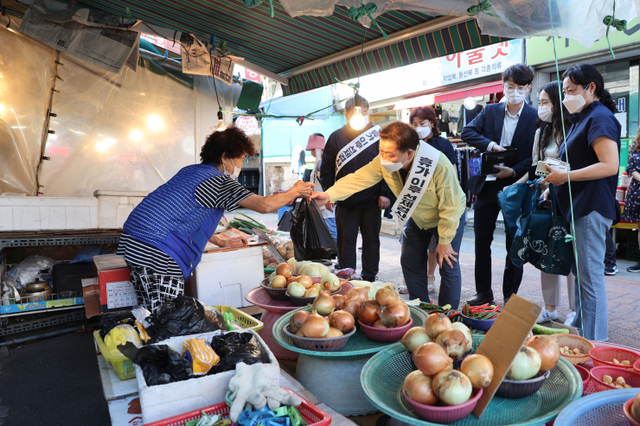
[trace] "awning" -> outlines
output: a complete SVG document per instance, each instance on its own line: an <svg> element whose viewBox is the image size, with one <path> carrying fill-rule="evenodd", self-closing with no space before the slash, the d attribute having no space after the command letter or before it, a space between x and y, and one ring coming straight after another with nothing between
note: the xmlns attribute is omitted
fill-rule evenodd
<svg viewBox="0 0 640 426"><path fill-rule="evenodd" d="M442 93L436 94L434 98L434 103L441 103L463 99L469 97L483 96L484 95L498 93L503 91L503 85L502 81L485 83L470 87L450 91Z"/></svg>
<svg viewBox="0 0 640 426"><path fill-rule="evenodd" d="M180 0L160 2L152 0L83 0L77 4L96 8L123 16L130 15L147 23L174 31L191 33L208 42L213 35L220 41L226 41L229 51L266 70L289 78L289 85L283 87L286 95L313 89L358 76L358 59L366 30L365 51L362 61L361 75L377 72L502 41L499 37L482 36L475 20L467 16L435 18L422 13L400 10L389 11L376 18L377 23L392 38L387 43L374 25L367 30L359 23L351 19L345 7L336 7L333 15L326 17L303 16L292 18L278 1L273 2L275 17L269 16L269 3L265 2L254 8L244 7L242 0ZM6 0L2 3L12 13L22 15L27 8L16 0ZM312 68L305 69L325 58L337 58Z"/></svg>

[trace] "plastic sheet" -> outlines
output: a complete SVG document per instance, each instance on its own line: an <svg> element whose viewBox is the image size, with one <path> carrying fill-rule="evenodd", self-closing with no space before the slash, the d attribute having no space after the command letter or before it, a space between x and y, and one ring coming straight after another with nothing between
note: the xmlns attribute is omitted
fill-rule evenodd
<svg viewBox="0 0 640 426"><path fill-rule="evenodd" d="M151 338L151 343L158 342L176 336L181 336L202 333L220 330L226 331L227 329L222 313L214 307L204 305L196 299L183 295L176 298L168 304L161 306L157 314L152 317L152 325L146 329Z"/></svg>
<svg viewBox="0 0 640 426"><path fill-rule="evenodd" d="M299 260L309 260L332 259L336 257L338 252L336 244L331 235L320 213L315 201L307 202L302 201L292 212L293 224L290 232L292 241L294 246L295 258Z"/></svg>
<svg viewBox="0 0 640 426"><path fill-rule="evenodd" d="M54 75L53 67L54 51L33 42L23 36L0 27L0 89L0 195L36 195L36 172L40 158L42 130L46 112L46 105Z"/></svg>
<svg viewBox="0 0 640 426"><path fill-rule="evenodd" d="M515 38L526 38L534 36L558 36L573 39L588 48L597 40L605 36L606 27L603 23L604 16L613 14L613 0L489 0L492 6L487 12L497 15L498 19L481 11L476 17L483 34L495 36ZM364 3L376 3L377 11L371 15L375 18L390 10L409 10L435 16L451 15L456 16L464 16L469 7L479 3L475 0L372 0ZM284 7L292 17L305 15L310 16L331 16L336 5L346 7L361 6L360 0L280 0ZM616 0L616 18L630 21L640 13L640 0ZM362 25L369 27L371 23L368 16L358 19Z"/></svg>

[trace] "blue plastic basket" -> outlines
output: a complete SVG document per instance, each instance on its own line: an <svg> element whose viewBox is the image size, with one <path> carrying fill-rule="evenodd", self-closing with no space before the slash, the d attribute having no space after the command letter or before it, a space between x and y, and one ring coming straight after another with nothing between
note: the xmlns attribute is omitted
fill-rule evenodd
<svg viewBox="0 0 640 426"><path fill-rule="evenodd" d="M623 406L626 401L634 397L638 394L638 388L632 388L628 389L620 389L603 392L599 392L579 399L567 406L558 416L555 421L554 426L612 426L629 425L628 421L623 413Z"/></svg>

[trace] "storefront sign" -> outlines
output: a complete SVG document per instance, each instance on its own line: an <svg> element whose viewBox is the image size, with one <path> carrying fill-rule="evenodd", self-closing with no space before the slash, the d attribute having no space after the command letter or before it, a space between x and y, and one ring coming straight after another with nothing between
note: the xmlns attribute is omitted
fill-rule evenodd
<svg viewBox="0 0 640 426"><path fill-rule="evenodd" d="M245 68L244 73L244 77L245 79L259 83L261 83L261 78L260 74Z"/></svg>
<svg viewBox="0 0 640 426"><path fill-rule="evenodd" d="M251 116L241 116L236 119L235 126L239 128L244 131L247 136L252 136L257 132L259 128L259 124L256 118Z"/></svg>
<svg viewBox="0 0 640 426"><path fill-rule="evenodd" d="M441 57L441 85L447 85L479 78L482 77L501 73L510 66L523 62L523 45L522 40L518 39L466 51Z"/></svg>
<svg viewBox="0 0 640 426"><path fill-rule="evenodd" d="M550 62L555 60L552 37L533 37L526 42L527 52L527 65L533 65ZM591 48L585 47L573 40L558 37L556 40L556 48L558 59L562 59L600 51L608 51L609 48L605 37L595 42ZM627 29L623 31L617 31L612 29L609 34L609 39L612 47L619 46L640 41L640 25L636 18L627 25Z"/></svg>

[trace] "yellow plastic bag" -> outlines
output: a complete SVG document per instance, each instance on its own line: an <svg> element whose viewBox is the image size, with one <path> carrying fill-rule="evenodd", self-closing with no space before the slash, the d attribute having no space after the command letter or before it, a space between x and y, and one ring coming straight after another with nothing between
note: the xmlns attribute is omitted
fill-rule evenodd
<svg viewBox="0 0 640 426"><path fill-rule="evenodd" d="M193 374L197 376L207 374L211 368L220 362L220 358L212 348L206 341L199 339L189 339L184 342L183 347L183 355L192 365Z"/></svg>
<svg viewBox="0 0 640 426"><path fill-rule="evenodd" d="M113 356L120 356L122 355L117 348L117 346L126 344L126 342L131 342L138 348L142 347L142 343L135 328L127 324L119 325L115 327L105 336L104 341L105 344Z"/></svg>

